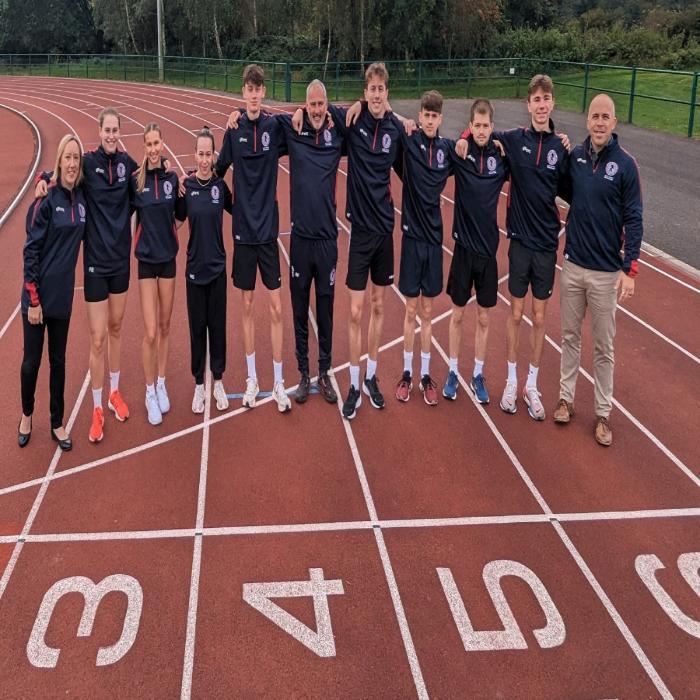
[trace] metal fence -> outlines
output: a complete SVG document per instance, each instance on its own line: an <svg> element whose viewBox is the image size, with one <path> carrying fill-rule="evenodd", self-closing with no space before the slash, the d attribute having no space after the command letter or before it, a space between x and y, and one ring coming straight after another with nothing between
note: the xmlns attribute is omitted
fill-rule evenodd
<svg viewBox="0 0 700 700"><path fill-rule="evenodd" d="M548 73L556 84L556 100L560 107L584 112L593 94L606 91L615 98L619 120L700 139L698 89L700 72L680 71L544 60L535 58L497 58L484 59L386 61L390 76L390 92L393 97L416 98L426 89L437 89L446 97L466 97L515 98L524 97L529 79L535 73ZM156 82L160 79L157 56L114 55L0 54L0 73L12 75L35 75ZM362 94L364 65L359 62L301 63L260 62L267 75L267 98L275 100L300 103L304 100L306 84L313 78L321 78L325 83L331 100L352 100ZM248 61L168 56L164 58L164 82L232 92L240 91L242 70Z"/></svg>

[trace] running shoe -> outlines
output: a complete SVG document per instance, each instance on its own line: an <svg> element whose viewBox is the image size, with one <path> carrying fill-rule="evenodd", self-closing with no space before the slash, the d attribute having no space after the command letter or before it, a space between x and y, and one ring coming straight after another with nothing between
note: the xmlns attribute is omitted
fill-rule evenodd
<svg viewBox="0 0 700 700"><path fill-rule="evenodd" d="M161 414L166 414L170 409L170 403L169 398L165 384L164 380L162 383L158 382L157 381L155 391L156 393L157 401Z"/></svg>
<svg viewBox="0 0 700 700"><path fill-rule="evenodd" d="M403 402L407 402L410 398L410 394L412 387L411 375L409 371L405 370L403 373L401 378L397 384L395 393L396 399Z"/></svg>
<svg viewBox="0 0 700 700"><path fill-rule="evenodd" d="M481 373L476 376L473 376L470 382L469 386L479 403L484 404L488 404L490 399L488 392L485 386L485 379Z"/></svg>
<svg viewBox="0 0 700 700"><path fill-rule="evenodd" d="M95 407L93 411L91 425L89 432L89 441L93 443L99 442L104 438L103 430L104 420L103 409L100 407Z"/></svg>
<svg viewBox="0 0 700 700"><path fill-rule="evenodd" d="M343 417L349 420L351 420L355 418L357 410L361 405L362 401L361 396L361 392L352 385L351 385L346 399L343 405L342 410Z"/></svg>
<svg viewBox="0 0 700 700"><path fill-rule="evenodd" d="M205 407L205 388L203 384L196 384L195 387L192 403L192 412L196 414L200 414L204 413Z"/></svg>
<svg viewBox="0 0 700 700"><path fill-rule="evenodd" d="M302 373L297 389L295 393L295 401L299 404L305 403L308 399L310 392L311 387L310 384L310 379L308 373Z"/></svg>
<svg viewBox="0 0 700 700"><path fill-rule="evenodd" d="M523 390L523 398L528 408L529 415L534 419L538 421L543 421L545 418L545 411L540 399L541 395L536 387L530 387L526 385Z"/></svg>
<svg viewBox="0 0 700 700"><path fill-rule="evenodd" d="M291 411L292 405L290 400L285 390L284 384L282 381L275 383L272 394L277 404L278 410L281 413L285 413Z"/></svg>
<svg viewBox="0 0 700 700"><path fill-rule="evenodd" d="M148 416L148 420L151 425L158 425L162 423L162 412L160 408L157 396L155 392L151 393L147 391L146 393L145 404Z"/></svg>
<svg viewBox="0 0 700 700"><path fill-rule="evenodd" d="M456 400L459 383L458 376L454 371L450 371L443 387L442 393L445 398L452 401Z"/></svg>
<svg viewBox="0 0 700 700"><path fill-rule="evenodd" d="M108 403L108 407L114 414L116 419L121 422L126 421L129 417L129 410L118 389L117 389L110 393Z"/></svg>
<svg viewBox="0 0 700 700"><path fill-rule="evenodd" d="M420 389L423 394L423 398L426 404L433 406L438 404L438 395L437 386L430 376L426 374L421 378Z"/></svg>
<svg viewBox="0 0 700 700"><path fill-rule="evenodd" d="M507 382L500 401L500 406L502 410L508 413L514 414L517 409L516 403L517 397L517 385L512 383Z"/></svg>
<svg viewBox="0 0 700 700"><path fill-rule="evenodd" d="M216 402L216 406L218 411L226 411L229 407L229 402L226 391L223 384L222 380L217 380L214 382L213 395Z"/></svg>
<svg viewBox="0 0 700 700"><path fill-rule="evenodd" d="M321 372L317 383L319 391L326 401L331 404L336 404L338 399L337 394L332 385L331 379L328 372Z"/></svg>
<svg viewBox="0 0 700 700"><path fill-rule="evenodd" d="M242 407L254 408L256 404L256 398L259 392L259 386L257 378L248 377L246 380L246 389L242 401Z"/></svg>
<svg viewBox="0 0 700 700"><path fill-rule="evenodd" d="M378 387L378 380L375 374L371 379L364 378L362 390L369 398L372 406L377 409L383 409L385 405L384 398Z"/></svg>

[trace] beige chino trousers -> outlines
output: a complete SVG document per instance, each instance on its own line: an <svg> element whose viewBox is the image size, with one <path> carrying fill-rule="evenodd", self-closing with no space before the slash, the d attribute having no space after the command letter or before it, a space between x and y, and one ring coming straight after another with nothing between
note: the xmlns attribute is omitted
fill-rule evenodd
<svg viewBox="0 0 700 700"><path fill-rule="evenodd" d="M595 415L608 418L612 409L614 357L614 340L616 328L615 316L617 304L617 291L614 285L620 273L588 270L565 259L560 280L560 294L562 341L562 349L560 373L560 397L571 403L574 402L576 383L580 365L582 327L586 311L590 312L593 336L594 382Z"/></svg>

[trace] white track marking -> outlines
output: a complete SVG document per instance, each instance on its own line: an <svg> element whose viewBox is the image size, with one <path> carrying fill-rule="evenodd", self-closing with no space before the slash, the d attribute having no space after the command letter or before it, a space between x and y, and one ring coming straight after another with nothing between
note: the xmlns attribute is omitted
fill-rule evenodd
<svg viewBox="0 0 700 700"><path fill-rule="evenodd" d="M17 304L14 310L10 315L0 331L0 339L2 338L14 319L18 314L21 308L21 302Z"/></svg>
<svg viewBox="0 0 700 700"><path fill-rule="evenodd" d="M0 103L0 107L4 108L18 115L28 123L34 132L37 142L37 148L34 160L28 172L27 178L21 188L7 208L0 217L0 229L18 205L32 182L37 166L41 159L42 155L42 141L40 132L35 122L24 113L7 105ZM0 337L4 334L5 327L3 327Z"/></svg>

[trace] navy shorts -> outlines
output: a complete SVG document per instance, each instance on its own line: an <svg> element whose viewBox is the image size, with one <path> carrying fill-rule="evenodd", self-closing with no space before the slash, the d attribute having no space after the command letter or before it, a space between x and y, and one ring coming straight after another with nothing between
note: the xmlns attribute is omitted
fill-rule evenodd
<svg viewBox="0 0 700 700"><path fill-rule="evenodd" d="M408 237L403 235L400 263L399 290L406 297L415 298L421 294L426 297L436 297L442 292L443 282L443 253L441 245L428 242Z"/></svg>
<svg viewBox="0 0 700 700"><path fill-rule="evenodd" d="M377 286L390 286L394 281L393 235L372 233L353 228L351 233L350 240L346 285L350 290L362 291L366 290L369 275L373 284Z"/></svg>
<svg viewBox="0 0 700 700"><path fill-rule="evenodd" d="M498 273L496 257L485 257L472 252L462 245L456 243L448 277L447 292L455 305L461 307L466 305L474 288L478 305L484 308L490 308L496 305L498 288Z"/></svg>
<svg viewBox="0 0 700 700"><path fill-rule="evenodd" d="M107 300L109 295L125 293L129 289L130 273L128 269L126 272L118 275L102 276L95 275L88 272L84 275L84 297L86 302L98 302Z"/></svg>
<svg viewBox="0 0 700 700"><path fill-rule="evenodd" d="M161 278L167 279L176 277L176 260L174 257L173 259L164 263L156 263L156 264L138 261L138 280L144 279Z"/></svg>
<svg viewBox="0 0 700 700"><path fill-rule="evenodd" d="M255 288L258 268L264 286L269 290L275 290L281 288L281 275L278 244L276 240L268 243L252 245L240 244L234 244L232 277L234 286L239 289L252 292Z"/></svg>
<svg viewBox="0 0 700 700"><path fill-rule="evenodd" d="M509 291L512 296L518 298L524 298L528 291L528 286L532 288L533 297L539 300L547 300L551 297L553 289L557 256L557 250L547 251L533 250L524 246L519 240L511 239L508 253L509 261Z"/></svg>

